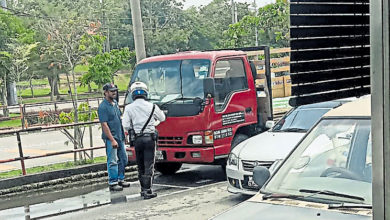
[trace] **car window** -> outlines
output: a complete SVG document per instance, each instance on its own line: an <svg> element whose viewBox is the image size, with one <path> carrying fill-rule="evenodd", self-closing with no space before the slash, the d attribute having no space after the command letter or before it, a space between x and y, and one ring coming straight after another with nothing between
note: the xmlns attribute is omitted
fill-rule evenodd
<svg viewBox="0 0 390 220"><path fill-rule="evenodd" d="M317 198L350 202L363 202L371 205L372 166L371 165L371 143L370 120L358 119L325 119L320 122L302 141L266 186L265 191L269 190L273 192L306 196L305 189L317 191L323 191L325 190L354 196L363 198L363 201L356 201L343 197L336 197L322 194L308 195L312 198Z"/></svg>
<svg viewBox="0 0 390 220"><path fill-rule="evenodd" d="M272 131L291 131L291 128L295 128L305 130L309 130L324 114L330 110L331 109L320 108L322 109L295 109L287 114L274 126Z"/></svg>

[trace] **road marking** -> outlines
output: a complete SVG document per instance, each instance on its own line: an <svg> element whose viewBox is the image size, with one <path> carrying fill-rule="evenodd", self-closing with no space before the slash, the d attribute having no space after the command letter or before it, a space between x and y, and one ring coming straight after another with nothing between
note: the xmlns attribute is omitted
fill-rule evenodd
<svg viewBox="0 0 390 220"><path fill-rule="evenodd" d="M206 180L201 180L194 183L199 184L201 184L209 182L210 182L214 181L210 179L204 179Z"/></svg>
<svg viewBox="0 0 390 220"><path fill-rule="evenodd" d="M218 183L214 183L210 184L197 187L194 187L178 191L166 194L164 194L160 196L159 197L159 198L163 197L177 194L190 191L203 188L211 186L217 185L222 183L225 184L225 182L216 182Z"/></svg>
<svg viewBox="0 0 390 220"><path fill-rule="evenodd" d="M179 188L184 188L189 189L190 188L194 188L196 187L185 186L171 185L165 184L153 183L153 185L164 186L164 187Z"/></svg>

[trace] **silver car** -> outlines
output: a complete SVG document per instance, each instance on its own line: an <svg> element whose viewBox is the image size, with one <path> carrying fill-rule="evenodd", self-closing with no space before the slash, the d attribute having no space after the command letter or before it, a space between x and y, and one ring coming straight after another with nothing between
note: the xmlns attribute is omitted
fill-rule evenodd
<svg viewBox="0 0 390 220"><path fill-rule="evenodd" d="M325 114L321 119L298 144L272 175L266 167L255 167L254 172L254 179L258 186L262 186L259 193L250 199L215 217L214 219L232 220L241 219L267 219L274 220L297 219L303 220L314 219L334 220L361 219L372 219L372 151L370 97L348 103Z"/></svg>
<svg viewBox="0 0 390 220"><path fill-rule="evenodd" d="M341 105L346 102L351 101L351 99L344 100L323 102L321 103L305 105L292 109L268 131L257 135L250 138L241 143L231 150L226 168L226 172L228 183L228 191L234 193L239 193L253 195L260 189L252 178L254 166L263 166L270 168L274 161L284 159L293 148L313 125L328 111ZM277 166L273 165L271 171L276 167Z"/></svg>

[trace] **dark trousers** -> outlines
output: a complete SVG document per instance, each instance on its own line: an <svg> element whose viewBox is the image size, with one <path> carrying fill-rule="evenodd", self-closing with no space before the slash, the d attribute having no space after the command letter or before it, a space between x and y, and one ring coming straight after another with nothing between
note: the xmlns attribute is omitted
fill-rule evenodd
<svg viewBox="0 0 390 220"><path fill-rule="evenodd" d="M138 168L138 175L141 186L141 191L150 190L152 186L154 172L155 154L156 147L155 142L151 136L141 136L136 138L135 142L135 146L136 160Z"/></svg>

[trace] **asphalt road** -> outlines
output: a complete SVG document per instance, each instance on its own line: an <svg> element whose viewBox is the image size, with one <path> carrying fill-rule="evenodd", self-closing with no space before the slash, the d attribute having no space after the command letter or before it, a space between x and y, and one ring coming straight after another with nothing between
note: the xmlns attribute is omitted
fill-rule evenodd
<svg viewBox="0 0 390 220"><path fill-rule="evenodd" d="M148 200L143 200L139 194L140 188L138 182L132 182L130 188L125 188L123 192L110 192L107 187L81 195L33 205L0 211L0 219L25 219L26 213L26 207L29 212L31 219L112 219L184 219L188 220L193 219L207 219L224 211L249 198L248 196L227 193L226 186L225 175L220 166L196 165L185 165L176 175L164 176L158 173L155 178L154 189L158 193L158 197Z"/></svg>

